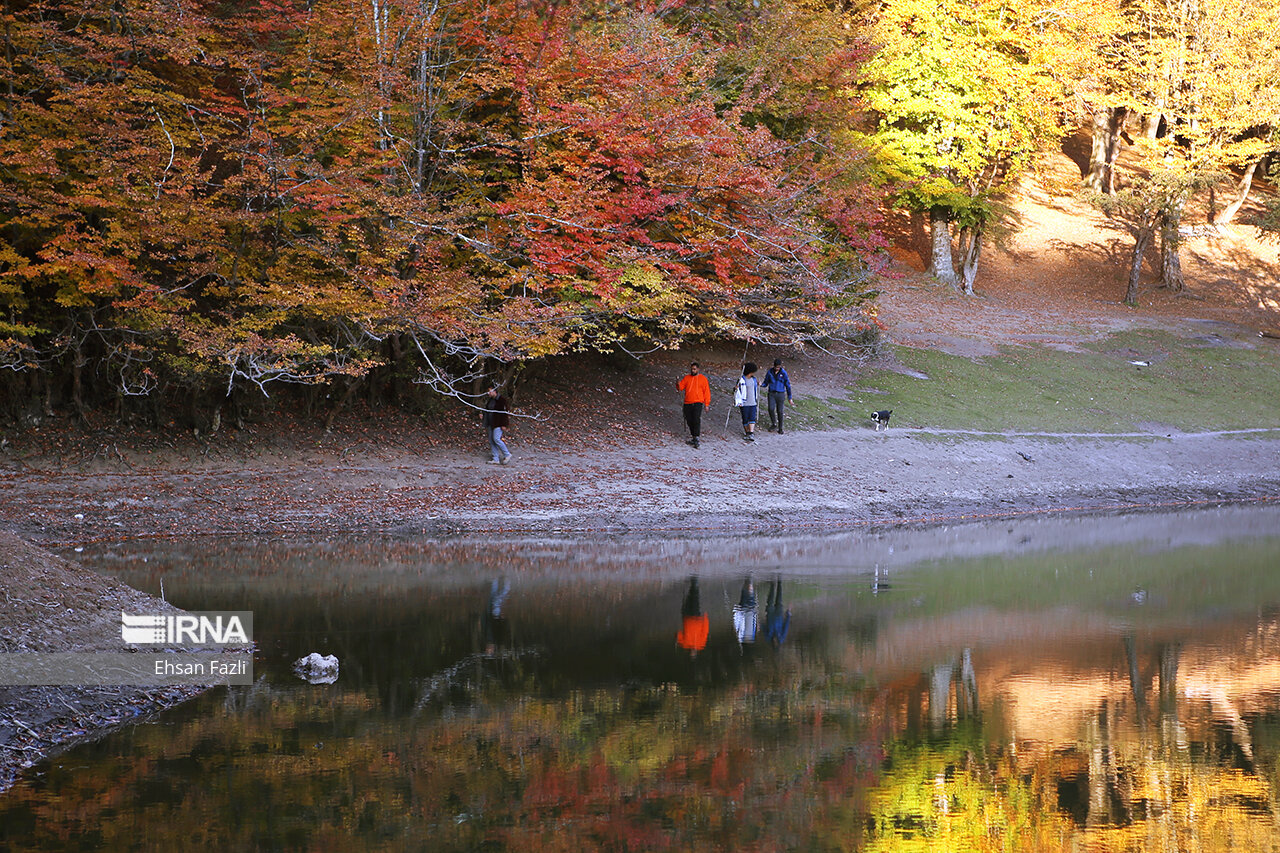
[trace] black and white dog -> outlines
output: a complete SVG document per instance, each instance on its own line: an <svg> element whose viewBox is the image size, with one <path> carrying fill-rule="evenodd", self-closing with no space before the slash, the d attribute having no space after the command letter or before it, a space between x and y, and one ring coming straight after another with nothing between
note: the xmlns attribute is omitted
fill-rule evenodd
<svg viewBox="0 0 1280 853"><path fill-rule="evenodd" d="M882 410L871 413L871 419L875 425L876 432L882 428L886 428L893 410Z"/></svg>

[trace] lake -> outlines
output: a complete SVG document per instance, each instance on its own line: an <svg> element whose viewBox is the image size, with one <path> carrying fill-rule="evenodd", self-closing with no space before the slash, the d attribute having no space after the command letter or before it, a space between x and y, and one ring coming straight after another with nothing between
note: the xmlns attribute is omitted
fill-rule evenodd
<svg viewBox="0 0 1280 853"><path fill-rule="evenodd" d="M1169 512L1015 519L916 529L795 529L783 519L729 536L676 529L629 537L390 538L148 541L86 546L76 560L188 609L254 611L256 684L214 689L193 702L64 753L30 770L0 801L0 849L591 850L929 850L1251 851L1280 850L1280 507L1264 503ZM312 651L338 656L341 674L333 684L309 684L291 672L292 661Z"/></svg>

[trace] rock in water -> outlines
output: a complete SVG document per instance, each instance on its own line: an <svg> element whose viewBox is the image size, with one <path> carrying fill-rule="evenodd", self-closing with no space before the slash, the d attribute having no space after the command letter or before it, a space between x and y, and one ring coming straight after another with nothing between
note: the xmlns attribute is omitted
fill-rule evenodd
<svg viewBox="0 0 1280 853"><path fill-rule="evenodd" d="M333 655L323 655L313 652L308 655L295 661L293 668L294 672L302 679L312 684L330 684L337 681L339 670L339 662L337 657Z"/></svg>

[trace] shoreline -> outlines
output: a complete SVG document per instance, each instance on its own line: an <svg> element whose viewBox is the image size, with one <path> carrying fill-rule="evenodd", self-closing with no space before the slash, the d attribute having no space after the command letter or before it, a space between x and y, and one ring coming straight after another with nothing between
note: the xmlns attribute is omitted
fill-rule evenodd
<svg viewBox="0 0 1280 853"><path fill-rule="evenodd" d="M513 464L491 467L475 454L449 450L420 455L389 447L335 459L319 454L299 460L226 460L189 470L170 466L94 472L10 468L0 487L0 526L40 545L66 547L120 539L207 535L338 535L354 533L446 536L571 531L619 535L647 531L732 532L764 522L796 529L936 524L971 519L1059 513L1090 513L1280 499L1280 436L1273 431L1148 434L1129 436L962 435L940 431L829 430L767 435L750 444L721 435L708 436L697 451L668 435L638 447L603 447L593 450L514 446Z"/></svg>
<svg viewBox="0 0 1280 853"><path fill-rule="evenodd" d="M0 625L0 652L92 652L119 647L119 613L125 610L176 611L171 605L0 530L0 567L5 579L6 618ZM206 691L208 687L52 686L0 686L0 793L11 787L24 770L61 752L186 701Z"/></svg>

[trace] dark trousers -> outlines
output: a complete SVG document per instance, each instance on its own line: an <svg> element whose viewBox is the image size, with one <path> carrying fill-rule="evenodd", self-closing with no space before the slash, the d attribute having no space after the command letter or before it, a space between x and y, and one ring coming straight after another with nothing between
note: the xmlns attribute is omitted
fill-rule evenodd
<svg viewBox="0 0 1280 853"><path fill-rule="evenodd" d="M692 437L697 439L700 435L700 427L701 419L704 408L704 404L700 403L685 403L683 407L684 418L689 428Z"/></svg>
<svg viewBox="0 0 1280 853"><path fill-rule="evenodd" d="M768 394L768 411L771 428L776 426L780 431L783 427L784 409L786 401L786 396L785 392L780 392L770 391Z"/></svg>

